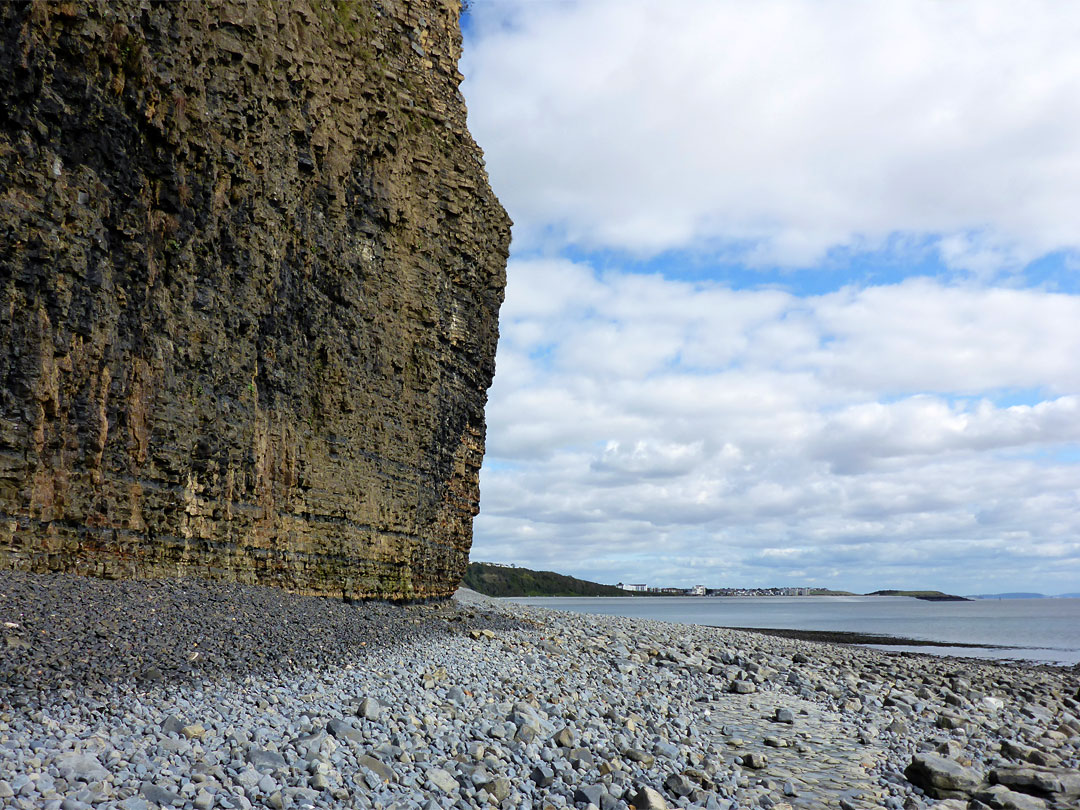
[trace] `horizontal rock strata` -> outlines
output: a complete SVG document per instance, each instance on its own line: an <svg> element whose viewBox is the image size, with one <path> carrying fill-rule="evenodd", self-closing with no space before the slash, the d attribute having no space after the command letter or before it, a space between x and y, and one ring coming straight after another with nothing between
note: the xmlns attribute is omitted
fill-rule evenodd
<svg viewBox="0 0 1080 810"><path fill-rule="evenodd" d="M139 0L0 4L0 555L0 567L37 571L68 571L114 578L196 576L349 597L425 598L452 593L466 566L484 441L483 409L492 373L510 224L488 186L480 152L468 135L456 64L460 48L457 3L430 0L150 3Z"/></svg>

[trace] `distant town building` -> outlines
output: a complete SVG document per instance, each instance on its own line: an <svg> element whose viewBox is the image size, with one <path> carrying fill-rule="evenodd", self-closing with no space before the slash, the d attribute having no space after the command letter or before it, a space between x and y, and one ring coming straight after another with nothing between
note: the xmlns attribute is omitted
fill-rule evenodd
<svg viewBox="0 0 1080 810"><path fill-rule="evenodd" d="M808 587L729 588L710 588L703 585L697 585L691 588L683 588L668 586L649 586L643 583L626 583L620 582L615 586L624 591L633 592L643 592L666 595L746 597L777 596L808 596L812 595L812 589Z"/></svg>

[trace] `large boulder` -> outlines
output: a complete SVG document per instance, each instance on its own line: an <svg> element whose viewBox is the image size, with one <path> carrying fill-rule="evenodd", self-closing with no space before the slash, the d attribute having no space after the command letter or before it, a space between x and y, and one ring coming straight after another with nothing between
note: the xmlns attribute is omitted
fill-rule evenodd
<svg viewBox="0 0 1080 810"><path fill-rule="evenodd" d="M1080 795L1080 771L1067 768L1055 768L1031 766L1002 766L992 770L989 775L989 781L993 784L1003 785L1012 790L1040 796L1050 797L1055 799L1075 801Z"/></svg>
<svg viewBox="0 0 1080 810"><path fill-rule="evenodd" d="M1047 802L1042 798L1032 795L1011 790L1003 785L997 784L978 791L975 795L975 799L996 810L1047 810Z"/></svg>
<svg viewBox="0 0 1080 810"><path fill-rule="evenodd" d="M964 798L975 792L984 781L981 774L955 761L939 755L930 753L919 753L914 756L912 761L904 771L905 777L913 784L923 789L930 796L941 799Z"/></svg>

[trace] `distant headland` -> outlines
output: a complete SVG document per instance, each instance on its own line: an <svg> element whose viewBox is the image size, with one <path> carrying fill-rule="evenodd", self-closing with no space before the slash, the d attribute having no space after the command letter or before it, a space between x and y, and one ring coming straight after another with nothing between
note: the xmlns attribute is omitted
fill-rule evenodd
<svg viewBox="0 0 1080 810"><path fill-rule="evenodd" d="M689 588L632 583L603 584L549 571L537 571L515 565L486 562L471 562L468 567L462 585L489 596L504 597L570 596L697 596L728 597L828 596L903 596L929 601L971 601L966 597L953 595L935 590L879 590L866 594L802 586L759 587L753 588L728 587L712 588L700 585Z"/></svg>

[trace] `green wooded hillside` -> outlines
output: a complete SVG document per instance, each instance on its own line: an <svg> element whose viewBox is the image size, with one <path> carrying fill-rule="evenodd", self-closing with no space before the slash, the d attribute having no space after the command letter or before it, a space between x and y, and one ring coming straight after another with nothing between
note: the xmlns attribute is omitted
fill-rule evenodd
<svg viewBox="0 0 1080 810"><path fill-rule="evenodd" d="M471 562L462 581L464 586L486 595L497 597L524 596L627 596L631 594L617 587L583 580L549 571L536 571L525 568L505 566L481 562Z"/></svg>

